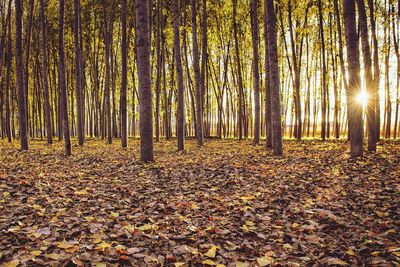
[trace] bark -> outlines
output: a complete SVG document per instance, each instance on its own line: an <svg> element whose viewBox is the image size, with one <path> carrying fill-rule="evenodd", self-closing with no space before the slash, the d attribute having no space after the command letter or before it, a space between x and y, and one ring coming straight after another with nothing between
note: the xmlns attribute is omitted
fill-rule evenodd
<svg viewBox="0 0 400 267"><path fill-rule="evenodd" d="M361 34L362 49L364 68L364 75L366 90L368 97L367 109L366 111L368 134L368 151L376 151L376 119L376 115L375 98L376 100L375 92L373 88L372 63L371 56L367 21L367 17L365 7L364 0L357 0L359 18L360 36Z"/></svg>
<svg viewBox="0 0 400 267"><path fill-rule="evenodd" d="M109 26L109 22L107 18L107 0L103 0L103 20L104 34L105 56L105 73L104 90L104 94L105 118L107 137L107 143L112 145L112 125L111 115L110 92L110 76L111 72L110 67L110 41Z"/></svg>
<svg viewBox="0 0 400 267"><path fill-rule="evenodd" d="M327 88L327 77L326 79L327 73L326 62L325 45L324 34L323 23L322 4L321 0L318 1L319 19L319 26L321 42L322 68L322 99L321 106L322 112L321 131L321 135L322 141L325 141L326 137L327 119L327 95L328 97Z"/></svg>
<svg viewBox="0 0 400 267"><path fill-rule="evenodd" d="M375 116L376 116L375 121L376 130L375 128L376 140L379 141L380 137L380 126L381 122L380 107L380 89L379 91L380 83L380 77L379 56L378 43L376 31L376 24L374 12L374 0L368 0L369 12L369 17L370 21L371 31L373 50L373 79L374 81L372 85L372 90L375 97L375 109L376 107Z"/></svg>
<svg viewBox="0 0 400 267"><path fill-rule="evenodd" d="M184 85L183 80L182 61L181 57L180 34L180 17L179 0L174 0L174 20L173 24L174 28L174 40L175 58L175 62L177 78L177 98L178 102L177 119L177 131L178 147L178 151L184 150L185 134L185 127L184 104Z"/></svg>
<svg viewBox="0 0 400 267"><path fill-rule="evenodd" d="M122 0L121 7L121 23L122 33L121 56L121 61L122 65L121 76L120 104L121 120L121 143L122 147L128 147L127 118L127 60L127 0Z"/></svg>
<svg viewBox="0 0 400 267"><path fill-rule="evenodd" d="M360 73L359 50L359 43L357 35L355 7L355 0L343 0L343 12L345 31L345 35L347 50L348 72L349 82L347 92L348 98L347 105L349 126L350 144L350 153L352 157L362 156L363 152L363 132L362 109L361 104L356 100L360 92Z"/></svg>
<svg viewBox="0 0 400 267"><path fill-rule="evenodd" d="M253 51L253 79L254 101L254 112L255 116L254 121L254 144L259 144L260 140L260 81L259 68L258 47L259 43L258 36L258 17L257 13L258 7L258 0L252 0L251 8L252 12L252 29Z"/></svg>
<svg viewBox="0 0 400 267"><path fill-rule="evenodd" d="M48 84L48 80L47 49L46 25L45 18L45 5L44 0L40 0L40 15L41 19L42 41L42 65L43 87L44 103L45 121L47 141L48 144L52 144L52 140L53 132L52 134L51 114L51 110L49 94Z"/></svg>
<svg viewBox="0 0 400 267"><path fill-rule="evenodd" d="M237 70L238 80L238 87L239 91L238 96L238 136L239 140L242 140L243 136L243 81L241 68L241 64L239 48L238 33L238 28L236 19L237 7L237 0L233 0L233 26L234 30L235 48Z"/></svg>
<svg viewBox="0 0 400 267"><path fill-rule="evenodd" d="M61 102L61 106L62 112L61 111L62 119L64 137L65 151L67 156L71 156L71 147L70 134L68 112L68 100L66 83L65 74L65 63L64 40L64 0L60 0L59 3L58 31L58 42L59 64L59 85Z"/></svg>
<svg viewBox="0 0 400 267"><path fill-rule="evenodd" d="M195 80L196 107L196 120L197 144L201 146L204 144L203 116L202 94L203 82L200 71L198 46L197 35L196 4L196 0L191 0L192 6L192 39L193 49L192 47L193 53L193 65Z"/></svg>
<svg viewBox="0 0 400 267"><path fill-rule="evenodd" d="M270 72L269 61L268 38L267 15L267 0L264 0L264 30L265 52L265 115L266 137L266 147L268 148L272 148L272 133L271 108L271 102L270 79Z"/></svg>
<svg viewBox="0 0 400 267"><path fill-rule="evenodd" d="M282 142L282 136L281 113L280 88L279 72L278 57L277 38L277 34L276 19L273 0L264 0L267 1L266 8L267 16L266 20L267 24L268 48L270 75L271 103L271 110L272 132L272 144L273 150L275 155L283 155Z"/></svg>
<svg viewBox="0 0 400 267"><path fill-rule="evenodd" d="M82 81L81 77L82 69L81 70L82 64L82 55L81 48L79 43L80 21L80 0L74 0L74 36L75 58L75 69L76 91L76 95L77 117L77 126L78 142L79 146L83 146L84 142L84 119L82 111L84 107L84 103L82 101Z"/></svg>
<svg viewBox="0 0 400 267"><path fill-rule="evenodd" d="M150 63L149 16L148 0L144 0L140 1L136 1L136 36L137 64L138 71L139 89L140 120L140 138L141 160L147 162L154 160L153 151L153 121L152 98L151 84Z"/></svg>
<svg viewBox="0 0 400 267"><path fill-rule="evenodd" d="M15 16L16 30L15 34L16 46L16 75L18 92L17 96L18 100L19 129L20 145L22 150L28 150L29 145L28 144L27 120L26 103L24 88L24 79L22 51L22 5L21 0L15 0Z"/></svg>

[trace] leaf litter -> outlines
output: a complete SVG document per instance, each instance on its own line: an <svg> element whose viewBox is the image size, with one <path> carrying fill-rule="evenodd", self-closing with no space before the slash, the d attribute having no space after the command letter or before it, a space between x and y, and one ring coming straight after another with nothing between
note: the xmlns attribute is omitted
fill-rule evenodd
<svg viewBox="0 0 400 267"><path fill-rule="evenodd" d="M21 153L12 145L0 142L0 261L3 266L46 266L50 265L93 266L276 266L284 265L363 266L375 265L391 266L400 264L400 167L399 142L386 142L380 145L376 154L366 154L363 158L349 159L344 142L285 141L285 157L276 157L262 146L253 146L249 140L241 143L232 140L208 141L204 147L197 148L194 140L189 140L186 153L177 153L174 141L163 141L155 146L156 163L144 164L139 161L139 142L131 140L129 149L119 149L119 141L109 146L100 141L89 140L83 148L73 147L73 157L65 158L62 153L62 142L49 146L40 141L33 141L31 151Z"/></svg>

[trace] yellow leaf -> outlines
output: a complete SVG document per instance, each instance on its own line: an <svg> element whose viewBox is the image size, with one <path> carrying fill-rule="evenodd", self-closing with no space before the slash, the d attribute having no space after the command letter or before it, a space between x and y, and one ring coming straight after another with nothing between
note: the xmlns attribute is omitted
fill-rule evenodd
<svg viewBox="0 0 400 267"><path fill-rule="evenodd" d="M246 221L246 225L250 226L254 226L256 224L252 221L248 220Z"/></svg>
<svg viewBox="0 0 400 267"><path fill-rule="evenodd" d="M115 212L112 212L110 213L111 217L115 218L119 217L119 213Z"/></svg>
<svg viewBox="0 0 400 267"><path fill-rule="evenodd" d="M102 262L98 262L94 265L97 267L105 267L108 265L106 263Z"/></svg>
<svg viewBox="0 0 400 267"><path fill-rule="evenodd" d="M379 251L375 251L370 254L373 256L377 256L381 253Z"/></svg>
<svg viewBox="0 0 400 267"><path fill-rule="evenodd" d="M152 229L152 225L148 224L144 224L146 225L143 225L137 228L138 229L142 231L152 230L150 229Z"/></svg>
<svg viewBox="0 0 400 267"><path fill-rule="evenodd" d="M198 209L198 206L194 203L192 203L191 208L194 209Z"/></svg>
<svg viewBox="0 0 400 267"><path fill-rule="evenodd" d="M215 262L209 259L202 261L202 264L207 265L214 266L217 264Z"/></svg>
<svg viewBox="0 0 400 267"><path fill-rule="evenodd" d="M61 256L60 254L53 253L49 253L51 254L46 254L46 257L54 260L58 260L62 257Z"/></svg>
<svg viewBox="0 0 400 267"><path fill-rule="evenodd" d="M19 265L20 261L18 260L14 260L10 261L6 263L3 265L1 266L6 267L15 267Z"/></svg>
<svg viewBox="0 0 400 267"><path fill-rule="evenodd" d="M174 266L176 267L180 267L185 265L185 262L175 262Z"/></svg>
<svg viewBox="0 0 400 267"><path fill-rule="evenodd" d="M77 195L86 195L89 193L85 190L87 189L85 189L80 191L75 191L74 194Z"/></svg>
<svg viewBox="0 0 400 267"><path fill-rule="evenodd" d="M32 235L36 238L38 238L42 235L40 233L34 232L36 233L32 233Z"/></svg>
<svg viewBox="0 0 400 267"><path fill-rule="evenodd" d="M73 247L73 245L65 241L61 241L63 242L57 242L56 245L57 247L63 249L67 249Z"/></svg>
<svg viewBox="0 0 400 267"><path fill-rule="evenodd" d="M90 216L85 216L84 219L88 221L91 221L95 219L94 217Z"/></svg>
<svg viewBox="0 0 400 267"><path fill-rule="evenodd" d="M36 210L40 210L43 208L39 205L35 204L31 206Z"/></svg>
<svg viewBox="0 0 400 267"><path fill-rule="evenodd" d="M243 232L247 233L248 231L249 233L249 229L245 223L243 226L242 224L241 230L242 228Z"/></svg>
<svg viewBox="0 0 400 267"><path fill-rule="evenodd" d="M213 245L212 246L204 255L210 258L215 258L217 249L217 246Z"/></svg>
<svg viewBox="0 0 400 267"><path fill-rule="evenodd" d="M40 256L42 253L42 251L38 250L33 250L35 251L31 251L31 254L35 256Z"/></svg>
<svg viewBox="0 0 400 267"><path fill-rule="evenodd" d="M3 192L3 196L6 197L8 197L10 194L10 192Z"/></svg>
<svg viewBox="0 0 400 267"><path fill-rule="evenodd" d="M235 264L236 267L248 267L251 265L249 263L245 262L243 262L237 261Z"/></svg>
<svg viewBox="0 0 400 267"><path fill-rule="evenodd" d="M98 244L97 248L95 249L99 249L102 250L100 249L110 248L111 246L112 245L108 243L103 241L102 243Z"/></svg>
<svg viewBox="0 0 400 267"><path fill-rule="evenodd" d="M297 228L300 226L298 223L293 223L292 226L292 228L296 229Z"/></svg>
<svg viewBox="0 0 400 267"><path fill-rule="evenodd" d="M349 249L346 253L351 256L356 256L356 254L353 250Z"/></svg>
<svg viewBox="0 0 400 267"><path fill-rule="evenodd" d="M282 246L286 249L290 249L288 250L292 249L292 246L290 244L286 243Z"/></svg>
<svg viewBox="0 0 400 267"><path fill-rule="evenodd" d="M377 217L381 217L385 216L385 213L378 210L375 211L375 213L379 216Z"/></svg>
<svg viewBox="0 0 400 267"><path fill-rule="evenodd" d="M263 267L271 264L275 262L275 260L273 258L266 255L264 257L258 258L257 257L257 262L260 267Z"/></svg>

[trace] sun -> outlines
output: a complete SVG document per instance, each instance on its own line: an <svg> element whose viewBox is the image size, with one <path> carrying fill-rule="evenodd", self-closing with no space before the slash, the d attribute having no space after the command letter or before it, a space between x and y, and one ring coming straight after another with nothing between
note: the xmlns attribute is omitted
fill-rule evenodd
<svg viewBox="0 0 400 267"><path fill-rule="evenodd" d="M364 107L366 107L368 103L368 95L366 91L364 90L363 89L357 97L357 101Z"/></svg>

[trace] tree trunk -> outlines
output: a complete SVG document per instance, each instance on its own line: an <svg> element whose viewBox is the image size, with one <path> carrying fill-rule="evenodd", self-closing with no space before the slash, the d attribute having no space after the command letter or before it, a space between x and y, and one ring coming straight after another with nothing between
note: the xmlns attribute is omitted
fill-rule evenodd
<svg viewBox="0 0 400 267"><path fill-rule="evenodd" d="M258 47L259 43L258 36L258 17L257 13L258 7L258 0L252 0L251 7L252 28L253 54L253 78L254 100L254 112L255 116L254 121L254 144L259 144L260 140L260 83L259 66Z"/></svg>
<svg viewBox="0 0 400 267"><path fill-rule="evenodd" d="M266 137L266 147L268 148L272 148L272 133L271 108L271 100L270 77L269 57L268 42L268 38L267 15L267 0L264 0L264 30L265 52L265 115Z"/></svg>
<svg viewBox="0 0 400 267"><path fill-rule="evenodd" d="M24 150L28 150L28 142L27 121L26 102L24 88L24 80L22 50L22 5L21 0L15 0L15 16L16 30L15 34L16 46L16 75L18 91L18 104L19 126L19 133L21 149Z"/></svg>
<svg viewBox="0 0 400 267"><path fill-rule="evenodd" d="M148 0L143 0L139 1L136 1L136 39L137 61L139 85L140 124L140 136L141 156L141 160L147 162L154 160L153 153L153 121L152 98L151 84L150 63L150 53L149 30L149 15Z"/></svg>
<svg viewBox="0 0 400 267"><path fill-rule="evenodd" d="M347 49L348 71L349 82L347 92L348 98L347 105L349 126L350 142L350 153L352 157L362 156L363 152L363 131L362 108L357 98L360 92L360 73L359 50L359 43L357 35L355 8L355 0L343 0L343 12L345 31L345 36Z"/></svg>
<svg viewBox="0 0 400 267"><path fill-rule="evenodd" d="M173 22L174 30L174 43L175 55L177 78L177 89L178 87L177 94L178 105L177 116L177 131L178 147L178 151L184 150L185 134L185 127L184 104L184 89L183 76L181 55L180 38L180 15L179 0L174 0L174 24Z"/></svg>
<svg viewBox="0 0 400 267"><path fill-rule="evenodd" d="M360 32L362 44L362 49L364 68L364 76L366 89L368 97L367 110L367 114L368 142L368 151L376 151L376 122L375 124L376 117L375 96L373 88L372 65L370 48L369 41L368 30L367 17L365 7L364 0L357 0L359 18L359 22Z"/></svg>
<svg viewBox="0 0 400 267"><path fill-rule="evenodd" d="M277 34L276 19L273 0L264 0L267 1L266 8L267 15L266 22L268 41L268 49L270 73L269 80L270 80L271 98L271 110L272 132L272 144L273 150L275 155L283 155L282 142L282 136L281 113L280 86L279 73L278 57L277 38Z"/></svg>
<svg viewBox="0 0 400 267"><path fill-rule="evenodd" d="M204 144L203 115L202 95L203 81L200 71L199 60L198 44L197 37L197 27L196 12L197 14L196 5L196 0L192 0L192 27L193 59L193 65L195 80L196 105L196 114L197 144L201 146Z"/></svg>
<svg viewBox="0 0 400 267"><path fill-rule="evenodd" d="M78 142L79 146L83 146L84 142L84 119L82 111L84 107L84 103L82 101L82 84L81 86L82 81L81 77L82 69L81 70L82 64L82 55L81 48L79 43L80 21L80 0L74 0L74 36L75 58L75 70L76 90L76 94L77 116L77 126Z"/></svg>
<svg viewBox="0 0 400 267"><path fill-rule="evenodd" d="M112 145L112 124L111 115L110 92L110 41L109 26L109 22L107 18L107 0L103 0L103 20L104 34L105 56L105 71L104 92L104 96L105 120L107 136L107 143Z"/></svg>
<svg viewBox="0 0 400 267"><path fill-rule="evenodd" d="M327 76L326 61L325 47L324 34L323 23L322 4L321 0L318 1L319 19L319 26L321 42L322 68L322 87L321 94L322 92L321 107L322 112L321 129L321 135L322 141L325 141L326 137L327 119L327 95L328 97L327 88L327 81L326 74Z"/></svg>
<svg viewBox="0 0 400 267"><path fill-rule="evenodd" d="M127 120L127 94L126 96L127 90L127 0L122 0L121 13L121 23L122 33L121 56L122 67L121 74L121 82L120 101L121 123L121 144L123 148L128 146Z"/></svg>
<svg viewBox="0 0 400 267"><path fill-rule="evenodd" d="M243 84L242 77L241 64L239 48L238 33L238 28L236 19L237 7L237 0L233 0L233 24L234 30L235 48L237 69L238 79L238 88L239 92L238 95L238 136L239 140L242 140L243 136Z"/></svg>
<svg viewBox="0 0 400 267"><path fill-rule="evenodd" d="M48 80L47 49L46 25L45 18L45 5L44 0L40 0L40 16L41 20L42 40L42 58L43 84L44 104L45 118L45 122L47 138L47 143L52 145L52 134L51 113L51 109L49 95L48 84Z"/></svg>
<svg viewBox="0 0 400 267"><path fill-rule="evenodd" d="M60 0L59 3L58 31L59 36L58 37L59 69L59 84L61 103L61 108L62 112L61 113L62 117L64 137L65 147L65 152L67 156L71 156L71 146L69 125L68 110L68 100L66 83L65 76L65 63L64 40L64 0Z"/></svg>

